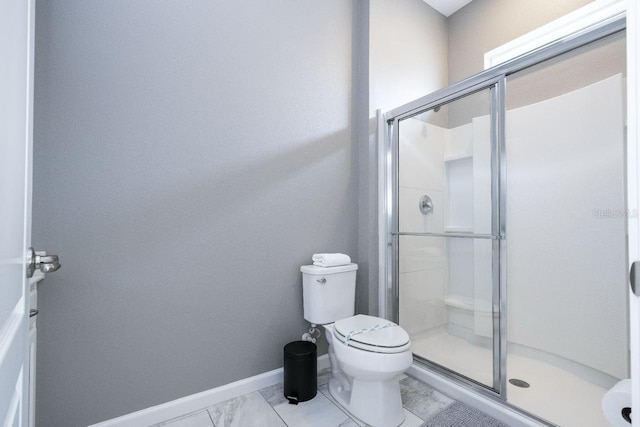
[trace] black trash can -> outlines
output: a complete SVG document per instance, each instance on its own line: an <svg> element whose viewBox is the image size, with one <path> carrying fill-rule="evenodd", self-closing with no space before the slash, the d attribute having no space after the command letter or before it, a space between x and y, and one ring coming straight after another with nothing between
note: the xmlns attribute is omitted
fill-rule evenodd
<svg viewBox="0 0 640 427"><path fill-rule="evenodd" d="M293 341L284 346L284 396L288 399L290 404L295 404L313 399L317 393L317 348L314 343L306 341Z"/></svg>

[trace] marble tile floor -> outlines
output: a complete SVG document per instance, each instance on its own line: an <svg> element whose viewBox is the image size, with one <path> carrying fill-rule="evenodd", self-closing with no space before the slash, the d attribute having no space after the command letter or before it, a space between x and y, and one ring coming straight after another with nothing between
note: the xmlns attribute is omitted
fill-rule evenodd
<svg viewBox="0 0 640 427"><path fill-rule="evenodd" d="M279 384L226 401L205 409L154 425L153 427L323 427L367 427L363 423L353 418L340 407L336 403L329 393L327 385L331 372L327 369L318 372L318 393L314 399L291 406L283 395L283 385ZM454 423L438 421L449 410L456 409L456 405L466 406L449 398L423 383L406 376L401 381L401 391L405 414L405 420L401 427L445 427L451 425L462 427L475 427L476 423L463 421ZM504 425L481 414L488 421L490 426L503 427Z"/></svg>

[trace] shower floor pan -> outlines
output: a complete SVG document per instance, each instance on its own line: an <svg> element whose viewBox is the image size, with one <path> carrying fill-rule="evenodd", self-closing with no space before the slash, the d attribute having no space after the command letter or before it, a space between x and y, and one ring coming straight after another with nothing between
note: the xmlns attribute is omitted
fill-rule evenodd
<svg viewBox="0 0 640 427"><path fill-rule="evenodd" d="M601 400L607 390L574 374L548 363L532 358L519 355L509 354L507 360L508 378L516 378L527 382L530 386L526 389L509 383L507 390L507 398L509 403L560 426L567 427L607 427L608 424L601 412ZM490 348L472 344L465 340L443 331L412 335L412 349L415 354L466 376L487 384L492 384L492 371L486 367L492 367L492 352Z"/></svg>

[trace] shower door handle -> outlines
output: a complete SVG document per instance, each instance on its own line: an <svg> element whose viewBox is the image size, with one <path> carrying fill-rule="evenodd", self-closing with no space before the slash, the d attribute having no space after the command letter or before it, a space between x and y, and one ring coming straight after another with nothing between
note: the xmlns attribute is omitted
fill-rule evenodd
<svg viewBox="0 0 640 427"><path fill-rule="evenodd" d="M632 263L630 274L630 283L631 289L636 296L640 296L640 271L636 271L640 268L640 261L636 261Z"/></svg>

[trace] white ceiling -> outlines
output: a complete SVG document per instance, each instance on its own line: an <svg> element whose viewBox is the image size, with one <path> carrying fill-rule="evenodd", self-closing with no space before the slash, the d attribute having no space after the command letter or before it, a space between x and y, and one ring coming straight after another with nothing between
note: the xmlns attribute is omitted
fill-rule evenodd
<svg viewBox="0 0 640 427"><path fill-rule="evenodd" d="M473 0L422 0L439 12L447 17L454 13L472 1Z"/></svg>

